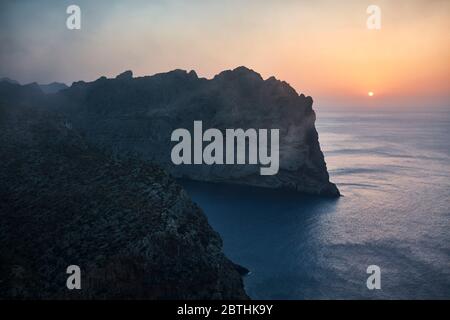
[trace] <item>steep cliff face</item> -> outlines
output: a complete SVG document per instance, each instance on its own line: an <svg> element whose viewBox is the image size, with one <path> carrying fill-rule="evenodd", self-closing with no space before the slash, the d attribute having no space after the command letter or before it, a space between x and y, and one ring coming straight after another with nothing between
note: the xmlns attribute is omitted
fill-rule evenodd
<svg viewBox="0 0 450 320"><path fill-rule="evenodd" d="M126 72L113 79L101 78L91 83L79 82L73 84L70 88L59 93L53 102L54 106L64 111L73 122L74 126L83 132L89 140L100 146L111 148L120 153L136 153L161 165L176 177L183 177L196 180L244 184L273 188L286 188L317 195L338 196L339 192L335 185L330 182L324 158L321 151L315 126L315 114L312 108L313 99L298 93L285 82L272 78L265 80L257 73L244 67L240 67L234 70L222 72L210 80L197 77L196 73L179 70L147 77L133 78L131 72ZM195 120L202 120L204 129L216 128L222 131L229 128L280 129L280 172L276 175L262 177L259 173L260 165L174 165L171 161L171 149L174 145L170 139L172 131L178 128L192 129Z"/></svg>
<svg viewBox="0 0 450 320"><path fill-rule="evenodd" d="M47 111L44 107L28 106L29 98L33 96L34 103L46 105L45 96L33 87L21 87L17 85L0 84L0 197L0 298L93 298L206 299L246 299L242 281L236 266L223 255L221 238L209 225L204 215L177 183L158 167L136 159L118 159L89 145L72 127L68 121L56 113ZM82 290L69 291L66 287L66 267L74 264L81 267Z"/></svg>

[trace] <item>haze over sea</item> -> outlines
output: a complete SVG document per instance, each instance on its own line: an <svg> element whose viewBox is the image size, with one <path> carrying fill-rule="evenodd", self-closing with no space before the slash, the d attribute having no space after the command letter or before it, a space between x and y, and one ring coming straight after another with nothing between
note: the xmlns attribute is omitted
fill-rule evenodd
<svg viewBox="0 0 450 320"><path fill-rule="evenodd" d="M339 199L328 199L249 187L232 186L193 182L183 182L190 195L204 210L210 222L223 238L225 252L233 261L251 269L251 274L245 277L246 290L253 299L266 299L397 298L450 298L450 115L445 111L376 113L360 112L318 112L316 125L332 181L337 184L343 196ZM368 290L366 286L366 267L374 264L381 268L381 290Z"/></svg>

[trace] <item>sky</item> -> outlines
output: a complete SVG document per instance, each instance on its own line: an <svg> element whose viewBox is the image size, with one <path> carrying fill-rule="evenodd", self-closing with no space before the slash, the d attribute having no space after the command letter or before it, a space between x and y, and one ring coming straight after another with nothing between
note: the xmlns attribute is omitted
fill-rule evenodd
<svg viewBox="0 0 450 320"><path fill-rule="evenodd" d="M132 1L106 0L87 1L67 0L0 0L0 77L8 77L23 83L35 82L46 83L57 81L69 84L79 80L91 81L103 76L112 77L126 70L132 70L135 76L150 75L175 69L195 70L199 76L209 78L222 71L243 65L256 71L266 78L273 76L287 82L299 92L313 97L315 109L407 109L450 108L450 0L391 0L387 1L363 0L303 0L229 0L225 1L205 0L136 0ZM81 30L69 30L66 26L66 7L76 3L81 9ZM369 5L377 5L381 10L381 30L369 30L365 24L369 16L366 10ZM368 92L374 92L373 97L369 97Z"/></svg>

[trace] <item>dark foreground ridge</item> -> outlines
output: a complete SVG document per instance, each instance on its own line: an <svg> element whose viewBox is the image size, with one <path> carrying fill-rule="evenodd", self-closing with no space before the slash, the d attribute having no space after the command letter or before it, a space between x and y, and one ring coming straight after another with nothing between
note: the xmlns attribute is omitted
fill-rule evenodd
<svg viewBox="0 0 450 320"><path fill-rule="evenodd" d="M7 82L0 82L0 91L0 209L0 298L69 299L137 298L160 299L247 299L241 276L244 269L239 268L223 255L221 238L209 225L203 213L188 197L182 188L159 167L135 158L117 158L89 145L64 117L44 109L49 101L36 84L21 86ZM69 291L66 287L66 268L70 265L80 265L82 289Z"/></svg>
<svg viewBox="0 0 450 320"><path fill-rule="evenodd" d="M74 83L70 88L48 96L47 103L64 113L74 128L83 133L89 141L100 147L111 149L118 154L129 153L138 154L142 158L159 164L174 176L202 181L231 183L271 188L288 189L311 194L327 196L340 196L337 187L329 181L329 177L315 126L315 113L312 108L312 98L296 92L290 85L273 77L264 80L259 74L244 66L218 74L212 79L199 78L194 71L188 72L179 70L143 77L133 78L132 71L127 71L112 79L102 77L93 82L87 83L82 81ZM192 129L195 120L202 120L204 128L216 128L222 130L230 128L280 129L280 171L274 176L261 176L257 165L174 165L171 161L171 133L178 128Z"/></svg>

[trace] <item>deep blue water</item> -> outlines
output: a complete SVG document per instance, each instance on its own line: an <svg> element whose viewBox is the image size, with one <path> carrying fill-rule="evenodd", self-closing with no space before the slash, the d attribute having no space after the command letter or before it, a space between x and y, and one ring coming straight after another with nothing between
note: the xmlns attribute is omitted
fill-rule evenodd
<svg viewBox="0 0 450 320"><path fill-rule="evenodd" d="M338 113L322 113L318 112L317 128L332 181L336 183L344 197L334 200L248 187L241 187L192 182L183 182L189 194L204 210L211 224L221 235L224 241L224 251L234 261L250 269L252 273L245 278L246 291L253 299L292 299L431 298L450 298L450 112L377 114L344 112ZM373 264L381 267L381 290L368 290L366 286L366 267Z"/></svg>

